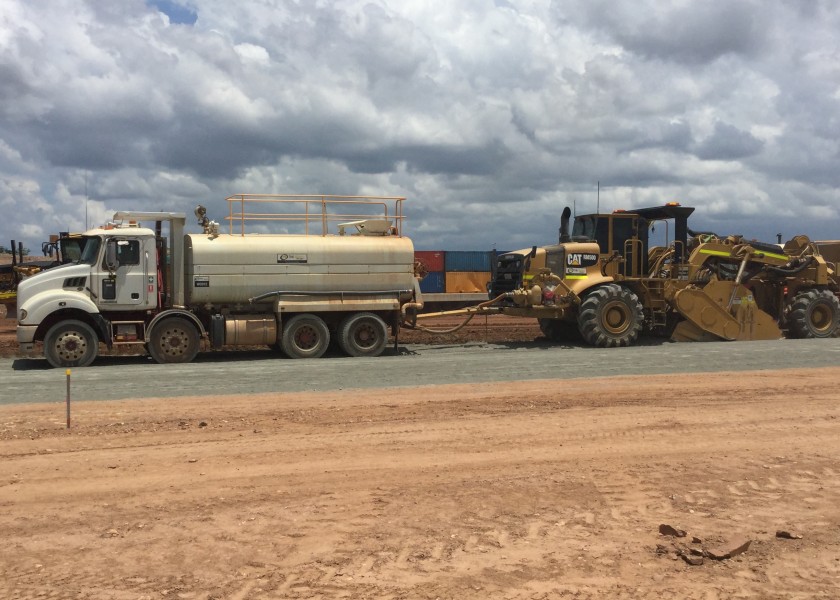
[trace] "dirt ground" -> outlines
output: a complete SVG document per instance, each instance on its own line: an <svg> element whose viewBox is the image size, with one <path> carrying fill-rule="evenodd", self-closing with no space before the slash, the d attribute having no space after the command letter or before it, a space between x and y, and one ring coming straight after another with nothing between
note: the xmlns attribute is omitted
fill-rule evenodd
<svg viewBox="0 0 840 600"><path fill-rule="evenodd" d="M628 599L837 598L840 587L840 405L836 390L840 368L821 369L438 386L315 393L74 403L69 431L63 403L0 406L0 598L145 599L372 598L473 599L624 598ZM688 532L684 538L659 533L661 524ZM745 547L731 558L711 559Z"/></svg>
<svg viewBox="0 0 840 600"><path fill-rule="evenodd" d="M73 403L70 430L63 403L0 406L0 524L5 549L0 555L0 598L147 599L377 598L466 599L624 598L628 599L837 598L840 581L840 409L836 390L840 367L827 369L457 385L333 392ZM402 343L524 342L541 338L535 322L496 316L474 319L464 330L443 337L403 330ZM0 356L15 356L14 319L0 319ZM428 326L444 329L462 321L449 317ZM685 538L669 535L663 525L686 532Z"/></svg>

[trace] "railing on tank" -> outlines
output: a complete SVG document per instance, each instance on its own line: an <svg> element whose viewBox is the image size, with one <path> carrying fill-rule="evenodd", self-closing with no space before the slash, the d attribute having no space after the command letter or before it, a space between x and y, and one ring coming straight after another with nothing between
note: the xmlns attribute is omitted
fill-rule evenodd
<svg viewBox="0 0 840 600"><path fill-rule="evenodd" d="M326 236L340 233L338 226L373 220L388 220L389 226L386 235L403 236L404 218L402 206L405 197L313 195L238 194L226 198L229 209L228 221L230 234L246 235L246 222L260 222L258 226L250 228L249 233L282 233Z"/></svg>

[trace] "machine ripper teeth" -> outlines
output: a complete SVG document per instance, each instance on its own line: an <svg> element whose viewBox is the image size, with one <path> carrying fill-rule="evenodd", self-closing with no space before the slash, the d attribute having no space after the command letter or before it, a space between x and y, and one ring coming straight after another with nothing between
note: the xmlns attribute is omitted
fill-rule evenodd
<svg viewBox="0 0 840 600"><path fill-rule="evenodd" d="M538 319L543 335L554 341L578 338L595 347L631 346L643 332L667 336L676 341L747 340L771 340L783 337L806 338L836 336L840 322L836 263L825 261L818 247L805 236L796 236L782 246L746 240L740 236L723 236L689 230L687 221L694 209L670 203L660 207L578 216L569 234L570 208L563 211L558 244L506 253L498 256L488 302L467 309L417 315L417 320L455 314L469 315L497 313ZM650 246L649 229L661 224L674 234L668 246Z"/></svg>

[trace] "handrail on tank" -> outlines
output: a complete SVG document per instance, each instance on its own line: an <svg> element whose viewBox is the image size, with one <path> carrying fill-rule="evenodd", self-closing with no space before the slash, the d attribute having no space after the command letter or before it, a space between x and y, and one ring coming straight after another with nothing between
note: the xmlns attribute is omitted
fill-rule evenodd
<svg viewBox="0 0 840 600"><path fill-rule="evenodd" d="M245 236L245 221L294 222L304 222L304 234L325 236L330 234L329 227L331 223L353 222L368 219L383 219L391 221L394 235L402 237L404 217L402 209L403 197L369 196L249 194L237 194L227 198L229 213L226 219L229 223L230 234L234 234L235 223L239 224L239 235ZM259 211L254 205L260 206L271 205L277 208L279 212L269 212ZM310 233L310 223L317 223L321 224L321 233ZM302 206L303 212L293 212L293 205ZM365 213L361 207L368 207L372 210ZM340 208L342 212L329 212Z"/></svg>

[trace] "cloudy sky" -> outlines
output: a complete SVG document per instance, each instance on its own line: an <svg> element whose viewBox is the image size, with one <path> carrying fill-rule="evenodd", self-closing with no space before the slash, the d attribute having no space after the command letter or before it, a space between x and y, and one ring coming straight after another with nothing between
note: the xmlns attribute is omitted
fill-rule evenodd
<svg viewBox="0 0 840 600"><path fill-rule="evenodd" d="M406 195L407 231L420 249L508 249L554 242L562 207L574 204L578 213L595 211L599 181L601 211L677 202L697 207L692 227L767 240L805 233L816 239L840 239L840 3L830 0L447 0L0 0L0 245L20 239L36 253L49 233L103 223L116 209L191 211L200 201L216 219L225 211L224 197L238 192Z"/></svg>

